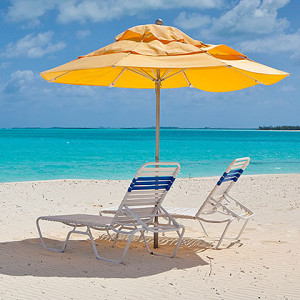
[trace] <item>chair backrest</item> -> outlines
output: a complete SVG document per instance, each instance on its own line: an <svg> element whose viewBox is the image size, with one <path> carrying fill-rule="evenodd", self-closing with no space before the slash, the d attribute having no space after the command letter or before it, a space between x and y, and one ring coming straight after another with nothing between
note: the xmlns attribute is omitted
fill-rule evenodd
<svg viewBox="0 0 300 300"><path fill-rule="evenodd" d="M225 198L225 195L229 193L230 190L237 181L243 172L249 164L251 158L247 157L239 158L234 160L228 167L219 180L198 211L196 217L200 214L206 214L214 212L217 208L217 204L222 202Z"/></svg>
<svg viewBox="0 0 300 300"><path fill-rule="evenodd" d="M128 213L126 206L139 218L146 223L151 223L158 212L158 207L162 202L173 183L180 170L180 166L179 163L173 162L150 162L145 164L139 168L128 189L113 219L112 224L133 225L138 222Z"/></svg>

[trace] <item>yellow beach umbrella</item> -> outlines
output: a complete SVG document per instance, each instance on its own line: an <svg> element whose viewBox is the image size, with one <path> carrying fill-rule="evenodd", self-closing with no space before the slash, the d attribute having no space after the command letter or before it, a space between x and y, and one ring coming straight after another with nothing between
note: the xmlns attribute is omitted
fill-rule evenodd
<svg viewBox="0 0 300 300"><path fill-rule="evenodd" d="M289 75L288 73L271 68L253 61L243 54L225 45L214 45L195 40L176 28L170 26L154 25L140 25L129 29L117 36L114 43L55 68L41 73L42 77L47 81L67 84L127 88L156 89L156 141L155 160L159 161L160 98L160 89L167 88L193 87L202 90L212 92L225 92L238 90L259 84L269 85L277 82ZM153 245L157 248L157 236Z"/></svg>
<svg viewBox="0 0 300 300"><path fill-rule="evenodd" d="M167 88L192 87L206 91L215 92L225 92L238 90L259 84L269 85L277 82L289 75L285 72L271 68L253 61L243 54L225 45L219 45L205 44L201 41L195 40L176 28L170 26L154 25L140 25L129 29L117 36L114 43L55 68L41 73L42 77L50 82L78 85L105 86L127 88L156 89L156 147L155 160L159 161L159 134L160 112L160 88Z"/></svg>

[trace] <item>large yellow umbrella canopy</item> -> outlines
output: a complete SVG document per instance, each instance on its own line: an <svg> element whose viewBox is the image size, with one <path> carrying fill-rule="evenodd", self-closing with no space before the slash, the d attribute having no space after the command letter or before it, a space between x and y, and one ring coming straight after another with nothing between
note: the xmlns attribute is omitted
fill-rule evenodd
<svg viewBox="0 0 300 300"><path fill-rule="evenodd" d="M203 90L213 92L225 92L243 89L260 83L267 85L274 84L290 74L266 66L251 60L245 55L225 45L213 45L194 40L176 28L170 26L154 25L140 25L129 29L117 36L114 43L55 68L41 73L42 77L48 81L62 83L80 85L111 86L125 88L155 88L155 80L160 79L160 88L175 88L191 86ZM160 75L156 75L159 69Z"/></svg>
<svg viewBox="0 0 300 300"><path fill-rule="evenodd" d="M115 42L86 55L80 57L63 65L41 73L42 77L48 81L53 82L78 85L105 86L124 88L156 89L156 160L159 161L159 134L160 112L160 88L194 87L205 91L216 92L225 92L238 90L259 84L271 85L290 75L288 73L254 62L245 55L225 45L219 45L205 44L201 41L195 40L176 28L170 26L154 25L150 24L133 27L115 37Z"/></svg>
<svg viewBox="0 0 300 300"><path fill-rule="evenodd" d="M194 87L205 91L216 92L225 92L238 90L259 84L271 85L290 75L288 73L268 67L250 60L247 56L225 45L214 45L195 40L176 28L170 26L154 25L140 25L129 29L117 36L114 43L55 68L41 73L42 77L48 81L53 82L78 85L103 86L130 88L155 89L156 93L156 143L155 160L159 162L160 96L160 88L167 88ZM155 235L153 247L158 248L158 239Z"/></svg>

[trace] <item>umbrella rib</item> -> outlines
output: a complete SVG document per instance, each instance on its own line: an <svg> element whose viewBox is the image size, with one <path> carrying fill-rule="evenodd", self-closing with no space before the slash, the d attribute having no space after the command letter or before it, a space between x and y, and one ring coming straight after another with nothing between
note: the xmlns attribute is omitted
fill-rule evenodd
<svg viewBox="0 0 300 300"><path fill-rule="evenodd" d="M182 72L186 80L189 85L189 87L193 87L189 80L188 79L183 69Z"/></svg>
<svg viewBox="0 0 300 300"><path fill-rule="evenodd" d="M53 82L59 78L70 73L72 71L67 71L67 72L58 76L57 76L54 78L50 80L49 81L49 82Z"/></svg>
<svg viewBox="0 0 300 300"><path fill-rule="evenodd" d="M235 71L241 74L246 77L247 77L252 80L253 80L259 84L263 84L261 82L256 79L251 77L251 76L245 74L237 69L237 68L230 65L226 66L229 68L231 68Z"/></svg>
<svg viewBox="0 0 300 300"><path fill-rule="evenodd" d="M154 77L153 77L146 72L143 68L140 68L140 69L145 75L150 77L152 81L153 79L153 81L156 80L156 76L154 74ZM153 69L151 69L152 71L153 73Z"/></svg>
<svg viewBox="0 0 300 300"><path fill-rule="evenodd" d="M119 79L121 75L125 72L127 68L125 67L114 80L109 86L109 87L113 87L118 79Z"/></svg>
<svg viewBox="0 0 300 300"><path fill-rule="evenodd" d="M170 73L172 69L169 69L168 71L167 69L161 77L161 80L163 80L165 76L168 76L166 75Z"/></svg>
<svg viewBox="0 0 300 300"><path fill-rule="evenodd" d="M162 79L161 78L162 81L170 78L171 77L176 75L186 70L187 69L181 69L181 70L173 74Z"/></svg>
<svg viewBox="0 0 300 300"><path fill-rule="evenodd" d="M157 80L158 79L153 69L151 69L152 72L154 76L154 79Z"/></svg>
<svg viewBox="0 0 300 300"><path fill-rule="evenodd" d="M140 71L133 68L131 69L132 68L128 68L126 69L141 76L147 77L145 78L152 80L150 81L155 81L155 78L152 78L148 73L144 73Z"/></svg>

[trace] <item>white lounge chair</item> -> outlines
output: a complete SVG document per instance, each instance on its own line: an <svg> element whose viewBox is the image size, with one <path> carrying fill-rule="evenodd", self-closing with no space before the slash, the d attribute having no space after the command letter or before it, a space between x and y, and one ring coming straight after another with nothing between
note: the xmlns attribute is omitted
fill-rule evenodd
<svg viewBox="0 0 300 300"><path fill-rule="evenodd" d="M155 162L144 164L137 172L130 185L120 205L116 211L113 217L94 215L78 214L70 215L42 216L38 218L36 222L38 231L42 245L45 249L60 252L64 251L72 233L84 234L90 238L96 258L112 262L123 263L134 234L139 233L143 239L147 250L150 254L163 255L151 251L147 243L144 232L161 233L175 231L179 237L173 253L165 256L174 257L176 254L184 233L184 226L178 224L161 205L164 198L171 187L176 177L180 170L180 164L172 162ZM111 231L116 232L113 246L116 242L120 233L129 235L129 238L120 260L114 260L101 257L98 252L90 229ZM68 233L62 248L58 249L50 248L46 246L39 224L41 220L59 222L74 228ZM162 224L155 221L155 217L162 216L168 220L168 224ZM87 230L78 230L77 227L85 227Z"/></svg>
<svg viewBox="0 0 300 300"><path fill-rule="evenodd" d="M179 218L186 219L194 219L198 220L206 236L217 240L217 244L215 248L218 249L223 239L238 240L245 228L250 218L254 216L254 212L228 194L250 162L250 157L245 157L236 159L231 163L221 177L200 208L201 209L193 208L175 208L167 207L166 209L175 219ZM220 237L213 237L208 234L207 230L204 226L203 222L212 223L224 223L226 224L223 232ZM225 237L230 224L235 220L239 221L243 219L243 225L236 237Z"/></svg>
<svg viewBox="0 0 300 300"><path fill-rule="evenodd" d="M229 195L229 192L235 183L239 178L250 162L250 157L235 159L228 167L200 208L193 208L167 207L165 208L172 217L177 218L198 220L206 236L211 237L204 226L203 222L214 223L225 223L226 225L224 230L220 237L212 237L218 241L216 247L218 249L223 239L232 239L237 240L241 235L249 219L256 214L248 208ZM229 226L234 220L243 220L244 224L236 237L227 237L225 236ZM105 209L100 213L114 213L115 209Z"/></svg>

